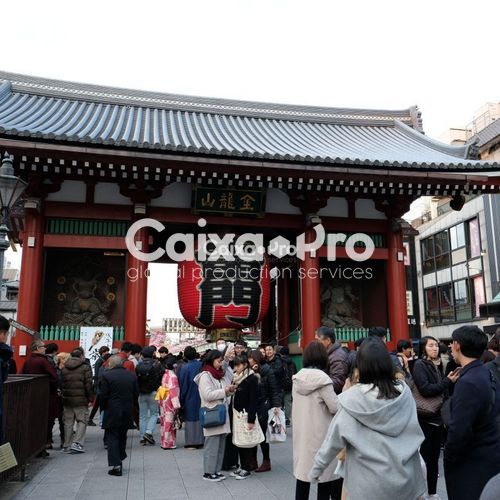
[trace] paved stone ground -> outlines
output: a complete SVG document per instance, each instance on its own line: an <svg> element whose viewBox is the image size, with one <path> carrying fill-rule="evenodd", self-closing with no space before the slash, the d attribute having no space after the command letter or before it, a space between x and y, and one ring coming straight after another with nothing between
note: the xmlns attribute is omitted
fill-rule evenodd
<svg viewBox="0 0 500 500"><path fill-rule="evenodd" d="M295 480L292 473L292 447L290 438L285 444L271 445L272 472L256 474L241 482L228 477L225 481L214 483L202 480L202 451L192 451L183 449L184 438L183 431L178 433L178 450L162 450L159 445L143 447L139 443L138 431L129 431L128 449L122 477L112 477L108 475L107 456L102 444L102 431L97 427L89 427L87 431L86 453L77 455L63 453L58 450L52 450L49 458L37 461L28 471L29 479L23 486L18 483L0 487L0 497L16 500L77 500L91 498L134 500L192 500L214 498L218 500L237 499L251 495L251 499L266 499L294 500ZM442 476L440 476L438 492L443 500L447 499ZM314 485L309 498L316 498Z"/></svg>

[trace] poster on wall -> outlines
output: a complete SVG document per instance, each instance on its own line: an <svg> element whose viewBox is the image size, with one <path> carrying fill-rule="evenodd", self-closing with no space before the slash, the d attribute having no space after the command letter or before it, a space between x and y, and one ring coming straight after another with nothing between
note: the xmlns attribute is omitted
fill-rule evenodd
<svg viewBox="0 0 500 500"><path fill-rule="evenodd" d="M113 327L80 327L80 346L84 349L86 358L90 359L90 362L93 370L96 361L99 357L99 349L103 346L108 346L110 350L112 349L113 335Z"/></svg>

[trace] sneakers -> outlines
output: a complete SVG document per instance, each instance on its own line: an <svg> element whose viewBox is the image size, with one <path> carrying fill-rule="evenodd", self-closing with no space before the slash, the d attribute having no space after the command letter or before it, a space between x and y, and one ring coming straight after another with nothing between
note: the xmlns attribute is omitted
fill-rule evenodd
<svg viewBox="0 0 500 500"><path fill-rule="evenodd" d="M151 433L145 433L143 437L144 440L148 443L152 445L155 445L155 441Z"/></svg>
<svg viewBox="0 0 500 500"><path fill-rule="evenodd" d="M64 447L60 450L62 451L60 452L67 453L70 451L70 447Z"/></svg>
<svg viewBox="0 0 500 500"><path fill-rule="evenodd" d="M147 443L145 439L143 438L141 439L140 439L139 443L142 445L146 445Z"/></svg>
<svg viewBox="0 0 500 500"><path fill-rule="evenodd" d="M223 480L224 479L217 474L213 474L205 473L203 476L203 480L205 480L213 482L219 482Z"/></svg>
<svg viewBox="0 0 500 500"><path fill-rule="evenodd" d="M245 470L241 469L237 475L235 476L234 476L236 480L243 480L248 478L251 474L250 472Z"/></svg>
<svg viewBox="0 0 500 500"><path fill-rule="evenodd" d="M221 478L221 480L225 480L226 478L226 476L220 472L219 472L214 475L219 476L217 477Z"/></svg>
<svg viewBox="0 0 500 500"><path fill-rule="evenodd" d="M242 471L242 469L240 468L236 468L238 469L233 470L230 472L230 476L235 478L239 476L239 475Z"/></svg>
<svg viewBox="0 0 500 500"><path fill-rule="evenodd" d="M85 451L82 445L78 443L73 443L70 448L71 453L84 453Z"/></svg>
<svg viewBox="0 0 500 500"><path fill-rule="evenodd" d="M231 472L230 471L230 476L238 480L240 480L248 478L251 474L251 473L243 469L240 468Z"/></svg>

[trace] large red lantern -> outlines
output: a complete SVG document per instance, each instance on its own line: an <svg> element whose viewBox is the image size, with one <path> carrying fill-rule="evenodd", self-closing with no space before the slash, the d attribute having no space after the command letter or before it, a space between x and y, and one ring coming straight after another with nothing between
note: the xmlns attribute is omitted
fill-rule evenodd
<svg viewBox="0 0 500 500"><path fill-rule="evenodd" d="M222 257L215 261L209 261L187 260L179 263L178 274L178 298L180 310L185 320L194 326L205 329L220 328L244 328L253 326L262 320L267 313L270 299L270 285L269 266L267 256L263 256L262 260L245 261L235 256L233 260L227 260Z"/></svg>

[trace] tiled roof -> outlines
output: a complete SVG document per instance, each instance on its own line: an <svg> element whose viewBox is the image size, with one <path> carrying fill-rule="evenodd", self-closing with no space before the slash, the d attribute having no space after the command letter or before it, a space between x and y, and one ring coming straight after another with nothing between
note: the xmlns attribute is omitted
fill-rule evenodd
<svg viewBox="0 0 500 500"><path fill-rule="evenodd" d="M184 152L192 154L334 164L346 164L427 170L436 169L457 171L498 170L498 164L467 160L467 147L448 146L422 135L419 113L415 107L400 111L310 107L205 98L137 91L50 80L0 72L0 136L13 136L74 143L100 144L123 148L138 148Z"/></svg>
<svg viewBox="0 0 500 500"><path fill-rule="evenodd" d="M477 140L477 145L480 149L482 147L494 139L498 137L500 141L500 119L497 119L491 123L486 127L473 136L468 142L473 143Z"/></svg>

